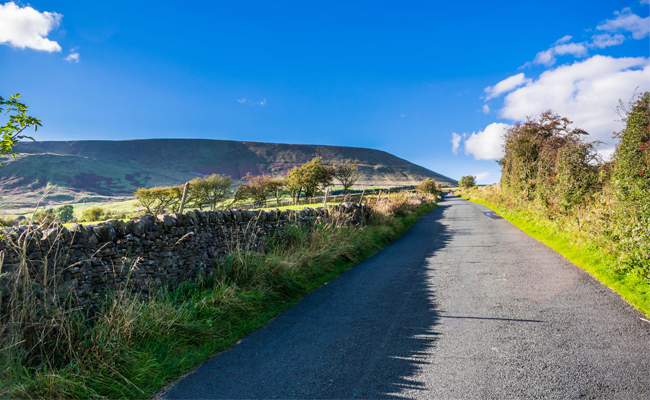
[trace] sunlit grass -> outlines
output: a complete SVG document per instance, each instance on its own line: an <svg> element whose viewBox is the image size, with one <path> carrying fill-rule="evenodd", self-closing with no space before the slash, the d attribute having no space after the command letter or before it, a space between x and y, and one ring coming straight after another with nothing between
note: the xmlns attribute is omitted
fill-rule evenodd
<svg viewBox="0 0 650 400"><path fill-rule="evenodd" d="M578 239L571 231L567 230L561 220L553 221L530 212L519 210L513 210L497 204L490 203L482 199L469 197L465 193L461 196L471 201L488 207L532 237L538 240L562 255L571 262L588 272L601 282L614 290L635 307L650 317L650 283L637 274L617 272L618 257L601 249L594 243Z"/></svg>
<svg viewBox="0 0 650 400"><path fill-rule="evenodd" d="M31 296L9 311L25 325L39 324L39 331L0 329L0 398L150 398L167 384L183 375L216 353L232 346L241 338L262 326L308 293L374 253L407 230L420 216L435 208L436 204L425 204L401 217L383 216L365 226L337 225L334 220L321 222L312 229L289 227L281 241L271 238L269 251L264 254L237 248L215 264L216 273L209 277L201 277L194 282L152 292L147 300L123 290L112 294L89 322L52 307L45 309ZM60 334L55 337L40 335L52 329ZM23 340L38 344L26 349Z"/></svg>

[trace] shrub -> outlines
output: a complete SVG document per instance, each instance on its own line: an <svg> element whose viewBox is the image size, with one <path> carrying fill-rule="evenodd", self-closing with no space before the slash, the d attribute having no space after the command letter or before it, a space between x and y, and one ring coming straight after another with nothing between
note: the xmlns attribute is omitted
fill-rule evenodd
<svg viewBox="0 0 650 400"><path fill-rule="evenodd" d="M418 186L416 190L420 193L427 194L431 194L435 195L439 193L441 189L441 188L440 184L436 183L432 178L427 178L421 182Z"/></svg>
<svg viewBox="0 0 650 400"><path fill-rule="evenodd" d="M63 205L57 208L55 212L56 214L58 219L62 222L67 222L73 219L74 206L73 208L73 206L68 204L69 205Z"/></svg>
<svg viewBox="0 0 650 400"><path fill-rule="evenodd" d="M459 182L459 186L463 188L470 188L474 186L475 186L475 182L476 178L473 176L463 176Z"/></svg>
<svg viewBox="0 0 650 400"><path fill-rule="evenodd" d="M612 178L611 183L616 201L613 205L612 215L614 223L612 233L617 240L623 263L625 267L650 278L650 210L650 92L647 92L633 100L631 109L627 110L624 119L626 126L624 130L616 135L621 141L616 150L613 160Z"/></svg>
<svg viewBox="0 0 650 400"><path fill-rule="evenodd" d="M212 210L216 209L216 205L223 201L233 193L232 186L232 181L231 177L217 174L212 175L204 178L198 177L190 181L188 203L192 204L201 209L208 206ZM182 194L183 188L179 186L177 197L179 201Z"/></svg>
<svg viewBox="0 0 650 400"><path fill-rule="evenodd" d="M146 213L154 215L158 215L163 214L168 207L180 202L183 191L183 186L174 186L172 187L155 187L150 189L142 188L135 192L135 197L141 206L145 208Z"/></svg>
<svg viewBox="0 0 650 400"><path fill-rule="evenodd" d="M6 227L13 226L16 222L17 220L13 218L9 217L0 217L0 226L4 226Z"/></svg>
<svg viewBox="0 0 650 400"><path fill-rule="evenodd" d="M104 217L105 213L103 208L98 206L95 206L88 209L84 210L81 217L82 219L88 222L99 221Z"/></svg>
<svg viewBox="0 0 650 400"><path fill-rule="evenodd" d="M272 177L264 175L260 176L253 176L249 173L242 178L248 182L239 186L236 195L236 199L240 201L251 197L255 203L261 206L265 204L271 193L277 193L284 185L282 180L272 178Z"/></svg>

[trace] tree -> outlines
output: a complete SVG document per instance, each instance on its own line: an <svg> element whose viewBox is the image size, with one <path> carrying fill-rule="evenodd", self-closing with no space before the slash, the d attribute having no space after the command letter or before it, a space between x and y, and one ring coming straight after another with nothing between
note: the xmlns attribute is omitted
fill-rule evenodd
<svg viewBox="0 0 650 400"><path fill-rule="evenodd" d="M463 176L459 182L459 186L465 188L469 188L475 186L475 182L476 178L473 176Z"/></svg>
<svg viewBox="0 0 650 400"><path fill-rule="evenodd" d="M418 186L416 190L421 193L432 194L437 194L440 190L440 185L431 178L427 178L421 182Z"/></svg>
<svg viewBox="0 0 650 400"><path fill-rule="evenodd" d="M67 222L73 219L73 216L74 208L72 205L68 204L69 205L63 205L57 208L55 212L57 216L58 219L62 222Z"/></svg>
<svg viewBox="0 0 650 400"><path fill-rule="evenodd" d="M237 200L243 200L251 197L256 204L263 206L272 193L277 193L284 185L282 181L266 175L254 176L249 173L241 179L247 180L247 183L240 185L235 196Z"/></svg>
<svg viewBox="0 0 650 400"><path fill-rule="evenodd" d="M616 240L622 256L622 264L629 269L647 278L650 274L650 213L650 92L646 92L642 95L637 95L631 102L631 108L627 110L622 107L625 114L623 120L626 125L624 130L616 135L620 140L620 144L617 148L613 160L613 167L611 184L616 201L612 211L612 235Z"/></svg>
<svg viewBox="0 0 650 400"><path fill-rule="evenodd" d="M173 204L179 202L182 195L183 186L174 186L172 187L155 187L150 189L142 188L135 192L135 197L143 208L144 207L148 214L158 215L163 214L168 207L173 206Z"/></svg>
<svg viewBox="0 0 650 400"><path fill-rule="evenodd" d="M104 215L104 209L98 206L94 207L90 208L83 211L82 216L82 220L90 222L97 221L101 220Z"/></svg>
<svg viewBox="0 0 650 400"><path fill-rule="evenodd" d="M32 137L22 134L26 129L33 126L35 131L42 125L40 120L30 116L26 115L28 106L18 101L20 96L19 94L13 94L7 101L0 96L0 112L4 112L4 115L10 114L8 123L0 128L1 139L0 144L0 156L5 155L11 155L15 157L16 153L13 149L13 145L20 140L26 138L34 140Z"/></svg>
<svg viewBox="0 0 650 400"><path fill-rule="evenodd" d="M212 176L202 178L198 177L190 181L189 194L189 202L202 209L208 205L212 211L216 208L216 205L225 200L230 195L233 193L232 186L232 181L231 177L217 174L210 175ZM181 189L181 196L182 194L182 187Z"/></svg>
<svg viewBox="0 0 650 400"><path fill-rule="evenodd" d="M360 172L358 168L358 160L347 159L342 164L333 164L333 176L340 182L343 187L343 193L347 194L348 189L352 187L356 182L360 176Z"/></svg>
<svg viewBox="0 0 650 400"><path fill-rule="evenodd" d="M502 174L501 183L509 190L515 193L523 193L526 200L532 200L538 193L540 186L554 173L556 156L558 151L567 145L583 143L581 137L587 134L584 130L570 127L571 121L556 114L550 110L546 110L537 118L529 119L525 124L517 124L508 129L504 135L504 156L497 161L502 168Z"/></svg>
<svg viewBox="0 0 650 400"><path fill-rule="evenodd" d="M294 167L289 173L287 187L291 189L297 189L297 195L300 196L300 192L304 191L305 197L309 198L315 196L320 188L324 188L331 185L334 177L334 168L330 166L324 166L322 157L315 157L315 158L299 167Z"/></svg>

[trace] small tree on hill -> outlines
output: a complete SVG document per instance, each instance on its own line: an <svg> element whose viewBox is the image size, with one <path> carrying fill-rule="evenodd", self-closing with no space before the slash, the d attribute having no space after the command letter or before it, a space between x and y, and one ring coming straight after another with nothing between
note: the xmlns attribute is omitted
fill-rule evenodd
<svg viewBox="0 0 650 400"><path fill-rule="evenodd" d="M440 185L431 178L427 178L421 182L418 186L416 190L421 193L432 194L436 195L435 194L439 193L440 189Z"/></svg>
<svg viewBox="0 0 650 400"><path fill-rule="evenodd" d="M209 206L211 210L214 210L218 204L225 200L227 197L233 193L232 186L232 177L214 174L205 178L198 177L190 181L189 192L190 203L202 209ZM182 194L182 187L181 189L181 196Z"/></svg>
<svg viewBox="0 0 650 400"><path fill-rule="evenodd" d="M459 182L459 186L465 188L469 188L475 186L475 182L476 178L473 176L463 176Z"/></svg>
<svg viewBox="0 0 650 400"><path fill-rule="evenodd" d="M289 173L286 180L286 186L296 201L297 202L302 192L307 198L315 196L319 189L331 186L334 176L334 168L330 166L324 166L322 157L317 157L299 167L294 167Z"/></svg>
<svg viewBox="0 0 650 400"><path fill-rule="evenodd" d="M167 208L178 202L182 194L182 187L178 186L172 187L156 187L149 189L143 188L136 191L135 196L141 206L144 207L146 212L150 214L157 215L163 214Z"/></svg>
<svg viewBox="0 0 650 400"><path fill-rule="evenodd" d="M88 222L99 221L102 219L105 213L103 209L104 208L98 207L100 206L96 206L91 208L90 208L83 211L81 218L83 220Z"/></svg>
<svg viewBox="0 0 650 400"><path fill-rule="evenodd" d="M351 188L356 182L360 176L360 172L358 168L358 160L347 159L342 164L333 164L333 174L334 178L338 180L343 187L343 193L347 194L349 188Z"/></svg>
<svg viewBox="0 0 650 400"><path fill-rule="evenodd" d="M272 193L276 193L283 187L283 182L266 175L254 176L249 173L241 179L247 180L247 183L240 185L236 194L236 200L241 201L251 197L257 205L263 206Z"/></svg>
<svg viewBox="0 0 650 400"><path fill-rule="evenodd" d="M68 204L69 205L63 205L57 208L55 212L57 216L58 219L62 222L67 222L73 219L74 208L72 205Z"/></svg>

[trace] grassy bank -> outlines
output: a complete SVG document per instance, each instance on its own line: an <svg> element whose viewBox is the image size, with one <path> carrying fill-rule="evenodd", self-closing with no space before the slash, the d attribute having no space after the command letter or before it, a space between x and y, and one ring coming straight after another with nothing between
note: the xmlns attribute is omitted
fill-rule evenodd
<svg viewBox="0 0 650 400"><path fill-rule="evenodd" d="M636 273L622 270L618 267L619 259L618 255L601 247L594 241L567 228L566 222L560 219L552 220L531 211L512 208L502 204L489 202L479 189L470 191L464 191L458 195L473 202L487 206L517 227L562 255L571 262L588 272L601 282L614 290L635 307L650 317L650 282Z"/></svg>
<svg viewBox="0 0 650 400"><path fill-rule="evenodd" d="M264 254L235 248L227 258L217 261L215 275L175 287L171 290L162 288L144 298L123 291L114 293L90 320L69 314L64 311L35 304L28 298L14 307L11 315L2 320L0 349L0 398L148 398L216 353L232 346L242 337L256 330L311 291L368 257L402 234L422 215L437 206L429 203L398 208L397 216L376 213L366 226L339 226L327 221L319 223L311 229L290 229L282 240L271 240L268 252Z"/></svg>

